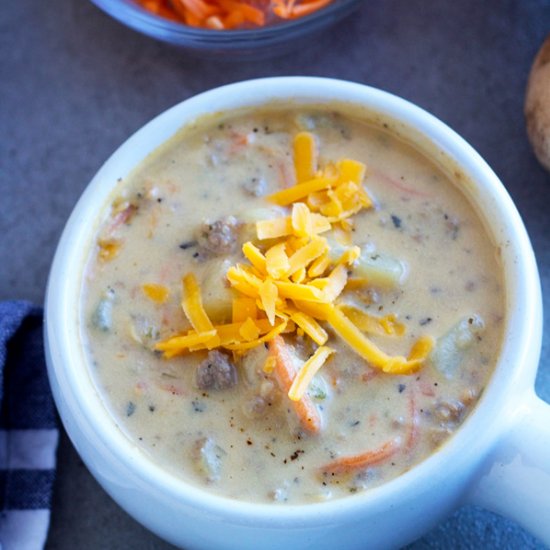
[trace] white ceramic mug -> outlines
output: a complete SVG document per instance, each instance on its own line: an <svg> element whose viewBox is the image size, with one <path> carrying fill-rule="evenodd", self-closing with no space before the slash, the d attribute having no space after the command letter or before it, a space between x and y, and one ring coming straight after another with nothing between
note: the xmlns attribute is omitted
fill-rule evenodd
<svg viewBox="0 0 550 550"><path fill-rule="evenodd" d="M540 353L542 324L540 284L532 248L517 210L500 181L484 161L463 139L427 112L395 96L359 84L320 78L291 77L255 80L226 86L198 95L170 109L139 130L115 152L93 179L70 217L58 247L49 280L46 304L46 342L48 369L55 400L66 430L80 455L100 484L130 515L163 538L188 549L325 548L396 548L421 536L463 503L474 503L512 518L550 545L550 406L535 396L533 386ZM452 438L425 461L403 475L379 487L333 501L303 505L253 504L214 495L174 477L144 455L116 426L94 389L80 344L78 302L86 250L98 223L98 215L117 181L185 124L204 114L284 100L302 103L347 102L366 107L419 136L418 146L429 142L454 161L475 184L469 193L502 251L508 313L502 354L495 371L476 408Z"/></svg>

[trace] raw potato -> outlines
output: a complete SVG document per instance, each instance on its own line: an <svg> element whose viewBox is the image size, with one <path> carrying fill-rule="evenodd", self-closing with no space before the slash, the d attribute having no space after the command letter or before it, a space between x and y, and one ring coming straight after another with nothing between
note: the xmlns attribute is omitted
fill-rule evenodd
<svg viewBox="0 0 550 550"><path fill-rule="evenodd" d="M528 80L525 104L525 112L528 135L538 160L546 169L550 170L550 34L544 42L535 59Z"/></svg>

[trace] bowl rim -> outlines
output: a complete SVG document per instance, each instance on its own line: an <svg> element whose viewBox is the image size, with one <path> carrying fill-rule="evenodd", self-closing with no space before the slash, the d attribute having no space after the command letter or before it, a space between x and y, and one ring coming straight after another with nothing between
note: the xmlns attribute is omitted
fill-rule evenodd
<svg viewBox="0 0 550 550"><path fill-rule="evenodd" d="M67 410L93 431L117 461L148 485L158 488L176 500L240 523L271 526L313 525L357 512L366 513L374 507L391 509L393 502L406 494L420 493L436 478L440 480L480 462L505 429L513 406L526 394L532 391L542 340L542 304L539 278L532 248L518 212L502 183L488 165L467 142L437 118L410 102L384 91L357 83L317 77L274 77L234 83L205 92L184 101L162 113L141 128L119 147L96 174L80 198L67 223L56 252L48 283L46 303L46 338L50 356L48 368L51 383L60 393L54 392L58 406L60 397L66 401ZM444 446L409 471L375 488L326 502L302 504L260 504L237 500L211 493L168 472L136 448L115 424L93 386L78 376L87 369L74 336L78 320L74 291L80 288L80 276L75 273L75 258L91 230L82 220L97 219L104 201L98 199L98 189L112 189L116 180L113 174L124 175L119 168L121 164L128 164L138 151L141 158L167 140L180 127L205 113L247 106L252 108L278 99L302 101L306 103L338 102L362 105L417 131L453 159L475 183L480 195L479 202L485 207L492 207L500 214L490 222L493 236L501 241L508 299L508 319L501 355L494 373L480 401L462 425ZM481 428L484 437L477 436Z"/></svg>

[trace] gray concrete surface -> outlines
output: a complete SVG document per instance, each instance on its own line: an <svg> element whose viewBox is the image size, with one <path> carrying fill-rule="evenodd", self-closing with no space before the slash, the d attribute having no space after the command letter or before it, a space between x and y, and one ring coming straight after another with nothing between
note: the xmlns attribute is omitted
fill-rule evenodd
<svg viewBox="0 0 550 550"><path fill-rule="evenodd" d="M0 299L26 298L42 304L49 265L62 227L80 193L104 160L131 133L156 114L193 94L229 82L270 75L317 75L344 78L380 87L413 101L438 116L465 137L482 154L507 186L527 225L539 263L544 293L547 324L550 311L550 176L537 165L526 140L522 110L525 81L534 54L550 27L550 2L541 0L466 0L446 3L439 0L366 0L358 14L338 25L307 49L273 61L235 64L193 59L181 51L153 41L116 23L85 0L3 1L0 13ZM48 549L161 549L169 547L123 513L93 480L64 435L58 454L58 472ZM508 520L474 508L464 508L409 548L418 549L526 549L543 548L542 544ZM546 331L537 386L538 393L550 402L550 334Z"/></svg>

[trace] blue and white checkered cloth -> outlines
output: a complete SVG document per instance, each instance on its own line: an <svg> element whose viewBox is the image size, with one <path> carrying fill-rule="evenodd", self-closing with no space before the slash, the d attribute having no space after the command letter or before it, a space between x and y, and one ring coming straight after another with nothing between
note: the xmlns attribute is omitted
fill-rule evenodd
<svg viewBox="0 0 550 550"><path fill-rule="evenodd" d="M59 434L57 417L47 377L44 355L42 328L43 324L42 311L26 301L0 302L0 539L2 550L34 550L44 548L50 520L50 509L56 461L56 452Z"/></svg>

